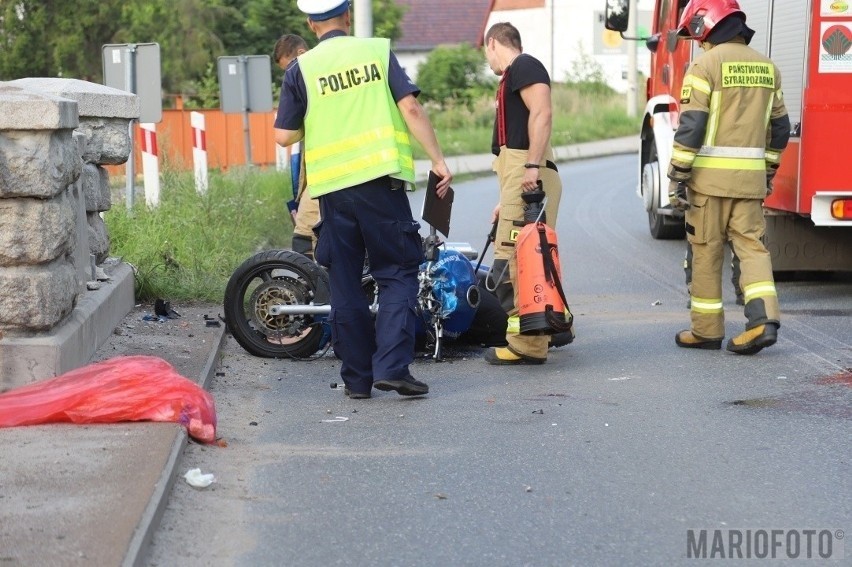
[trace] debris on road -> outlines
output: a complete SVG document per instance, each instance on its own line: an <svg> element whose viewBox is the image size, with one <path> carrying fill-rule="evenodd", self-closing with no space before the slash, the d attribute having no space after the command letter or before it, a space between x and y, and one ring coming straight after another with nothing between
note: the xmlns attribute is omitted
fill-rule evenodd
<svg viewBox="0 0 852 567"><path fill-rule="evenodd" d="M155 300L154 308L155 314L159 316L164 317L171 319L179 318L182 316L177 311L172 308L170 302L160 299Z"/></svg>
<svg viewBox="0 0 852 567"><path fill-rule="evenodd" d="M205 488L216 481L214 474L202 474L200 468L195 468L187 471L184 476L187 483L196 488Z"/></svg>

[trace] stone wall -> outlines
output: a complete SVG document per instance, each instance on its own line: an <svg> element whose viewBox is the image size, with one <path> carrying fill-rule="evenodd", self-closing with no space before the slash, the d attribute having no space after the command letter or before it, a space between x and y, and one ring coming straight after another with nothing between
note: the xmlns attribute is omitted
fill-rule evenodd
<svg viewBox="0 0 852 567"><path fill-rule="evenodd" d="M101 264L109 255L109 238L100 213L109 209L111 204L108 174L103 166L125 163L130 154L129 122L139 115L139 100L131 93L75 79L32 78L0 83L0 331L9 336L20 336L49 330L61 323L72 311L81 294L86 293L86 282L94 279L91 259Z"/></svg>

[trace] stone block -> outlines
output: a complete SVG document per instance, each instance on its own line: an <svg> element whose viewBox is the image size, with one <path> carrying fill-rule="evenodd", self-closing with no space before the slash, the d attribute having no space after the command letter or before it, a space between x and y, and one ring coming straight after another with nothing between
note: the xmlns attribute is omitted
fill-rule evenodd
<svg viewBox="0 0 852 567"><path fill-rule="evenodd" d="M24 78L8 82L8 84L29 90L45 93L53 96L76 101L79 117L100 117L123 118L125 123L132 119L138 118L140 113L140 104L139 97L133 93L99 84L77 79L57 78Z"/></svg>
<svg viewBox="0 0 852 567"><path fill-rule="evenodd" d="M79 122L76 101L62 98L45 93L33 91L16 86L9 82L0 82L0 130L59 130L76 128Z"/></svg>
<svg viewBox="0 0 852 567"><path fill-rule="evenodd" d="M0 266L4 267L28 264L45 264L72 252L74 248L76 213L73 202L65 195L49 200L22 198L0 199Z"/></svg>
<svg viewBox="0 0 852 567"><path fill-rule="evenodd" d="M132 268L126 263L112 264L108 261L103 267L113 279L99 289L79 295L73 310L56 326L45 332L31 333L21 333L7 332L0 342L0 392L63 373L87 364L100 346L104 344L124 317L134 307L134 278Z"/></svg>
<svg viewBox="0 0 852 567"><path fill-rule="evenodd" d="M131 142L129 130L129 123L126 119L103 118L93 118L83 117L80 122L78 130L84 134L87 138L86 148L82 157L84 162L105 165L119 165L125 163L129 157L131 149Z"/></svg>
<svg viewBox="0 0 852 567"><path fill-rule="evenodd" d="M77 146L72 140L73 130L68 129L56 130L0 130L0 198L19 197L31 197L49 199L61 193L79 177L82 165Z"/></svg>
<svg viewBox="0 0 852 567"><path fill-rule="evenodd" d="M75 269L70 259L65 257L50 264L0 269L0 329L6 330L38 332L50 329L72 311L78 291Z"/></svg>
<svg viewBox="0 0 852 567"><path fill-rule="evenodd" d="M109 210L111 206L111 199L108 173L103 167L90 163L85 163L83 167L81 178L81 183L85 199L86 212L100 212Z"/></svg>
<svg viewBox="0 0 852 567"><path fill-rule="evenodd" d="M96 256L96 260L98 264L102 263L108 256L110 243L107 229L99 213L89 212L87 214L89 251Z"/></svg>
<svg viewBox="0 0 852 567"><path fill-rule="evenodd" d="M91 263L91 256L88 244L88 230L87 213L85 209L85 198L82 187L82 179L69 186L68 199L74 211L75 224L72 238L74 244L71 256L76 270L79 289L80 293L86 291L86 282L93 279Z"/></svg>

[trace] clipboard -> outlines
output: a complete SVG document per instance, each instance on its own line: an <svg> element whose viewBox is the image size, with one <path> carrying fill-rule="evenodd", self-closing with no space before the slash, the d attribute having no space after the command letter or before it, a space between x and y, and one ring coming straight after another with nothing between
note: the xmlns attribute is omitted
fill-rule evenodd
<svg viewBox="0 0 852 567"><path fill-rule="evenodd" d="M422 213L422 219L444 235L445 237L449 237L450 222L454 192L450 187L443 198L437 197L436 187L440 178L430 169Z"/></svg>

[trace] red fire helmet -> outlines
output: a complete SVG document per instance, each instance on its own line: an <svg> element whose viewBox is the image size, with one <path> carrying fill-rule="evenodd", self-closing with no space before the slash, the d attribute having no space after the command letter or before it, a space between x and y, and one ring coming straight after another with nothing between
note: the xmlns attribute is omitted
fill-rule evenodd
<svg viewBox="0 0 852 567"><path fill-rule="evenodd" d="M678 28L678 35L690 37L698 41L704 41L716 25L728 15L740 13L745 21L745 15L736 0L691 0L684 9Z"/></svg>

